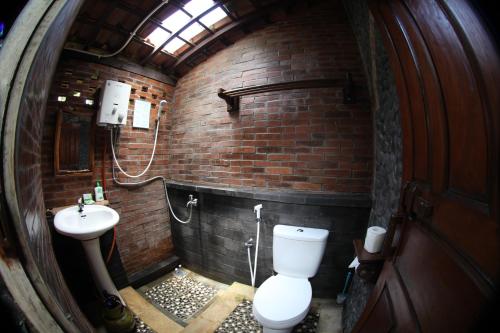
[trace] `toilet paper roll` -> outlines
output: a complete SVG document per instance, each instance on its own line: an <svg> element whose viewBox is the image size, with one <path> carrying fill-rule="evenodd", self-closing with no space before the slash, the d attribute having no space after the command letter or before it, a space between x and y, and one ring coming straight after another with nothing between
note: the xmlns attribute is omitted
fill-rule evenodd
<svg viewBox="0 0 500 333"><path fill-rule="evenodd" d="M376 253L380 251L382 247L384 238L385 237L386 229L377 226L373 226L373 227L368 228L364 244L364 248L367 252L372 253Z"/></svg>

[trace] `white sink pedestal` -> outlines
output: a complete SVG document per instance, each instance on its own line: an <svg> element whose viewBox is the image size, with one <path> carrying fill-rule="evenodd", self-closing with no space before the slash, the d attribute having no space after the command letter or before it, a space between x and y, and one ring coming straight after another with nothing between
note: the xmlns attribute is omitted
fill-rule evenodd
<svg viewBox="0 0 500 333"><path fill-rule="evenodd" d="M54 226L57 232L61 234L81 241L88 261L92 276L102 297L104 289L108 293L119 297L123 305L126 305L123 299L118 292L108 272L100 250L99 237L112 228L119 222L119 215L115 210L109 207L100 205L88 205L82 207L76 206L72 206L59 211L56 215L54 221Z"/></svg>
<svg viewBox="0 0 500 333"><path fill-rule="evenodd" d="M83 240L81 241L86 255L93 278L101 296L103 296L103 292L105 289L107 293L115 295L119 297L123 305L127 305L117 290L112 280L106 267L101 253L100 248L99 238L93 238L95 239Z"/></svg>

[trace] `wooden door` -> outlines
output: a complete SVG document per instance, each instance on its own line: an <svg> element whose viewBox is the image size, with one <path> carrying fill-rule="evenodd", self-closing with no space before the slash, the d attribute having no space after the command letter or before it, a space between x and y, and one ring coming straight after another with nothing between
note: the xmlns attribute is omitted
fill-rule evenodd
<svg viewBox="0 0 500 333"><path fill-rule="evenodd" d="M500 69L498 53L476 10L468 2L459 0L387 0L370 2L370 8L384 40L395 76L400 102L403 136L403 188L400 212L403 217L400 236L394 243L396 250L394 255L385 263L374 290L360 319L354 328L356 332L481 332L489 324L499 285L500 247L499 212L499 159Z"/></svg>

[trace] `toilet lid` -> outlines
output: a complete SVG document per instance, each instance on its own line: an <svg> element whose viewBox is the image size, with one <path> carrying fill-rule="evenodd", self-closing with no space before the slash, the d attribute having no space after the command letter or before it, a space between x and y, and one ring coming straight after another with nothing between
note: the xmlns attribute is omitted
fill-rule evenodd
<svg viewBox="0 0 500 333"><path fill-rule="evenodd" d="M255 295L254 300L254 309L262 319L276 323L293 321L297 318L303 316L308 310L311 302L312 292L311 286L308 280L304 278L299 278L289 277L278 274L269 278L260 286Z"/></svg>

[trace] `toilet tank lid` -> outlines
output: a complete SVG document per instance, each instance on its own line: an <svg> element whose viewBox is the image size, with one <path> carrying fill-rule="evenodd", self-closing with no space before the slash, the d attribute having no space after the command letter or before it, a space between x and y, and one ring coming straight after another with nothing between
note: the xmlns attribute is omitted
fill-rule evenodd
<svg viewBox="0 0 500 333"><path fill-rule="evenodd" d="M310 228L298 226L276 225L273 230L274 236L295 240L304 241L308 241L317 242L324 241L328 237L329 231L324 229Z"/></svg>

